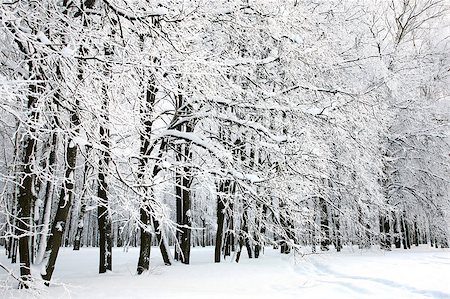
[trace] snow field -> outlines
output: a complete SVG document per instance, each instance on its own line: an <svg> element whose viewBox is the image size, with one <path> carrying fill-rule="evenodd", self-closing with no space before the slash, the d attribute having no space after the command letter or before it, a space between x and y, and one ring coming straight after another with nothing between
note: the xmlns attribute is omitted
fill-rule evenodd
<svg viewBox="0 0 450 299"><path fill-rule="evenodd" d="M49 288L43 287L37 298L199 298L356 298L450 298L450 251L446 249L433 249L427 246L422 246L408 251L397 249L390 252L381 251L377 249L365 250L346 248L341 253L327 252L302 256L298 254L280 255L277 250L267 247L263 256L258 259L248 259L245 251L238 265L229 258L218 265L213 262L214 247L192 248L191 265L176 264L170 267L164 266L157 247L152 248L151 271L140 276L135 275L138 248L130 248L128 252L124 252L123 248L113 248L113 271L103 275L98 275L98 248L82 248L78 253L70 248L62 248L56 267L53 285ZM28 298L32 295L28 291L10 289L1 289L0 298ZM1 273L0 278L7 284L14 286L15 282L7 278L6 273ZM0 261L18 271L18 265L11 265L2 254Z"/></svg>

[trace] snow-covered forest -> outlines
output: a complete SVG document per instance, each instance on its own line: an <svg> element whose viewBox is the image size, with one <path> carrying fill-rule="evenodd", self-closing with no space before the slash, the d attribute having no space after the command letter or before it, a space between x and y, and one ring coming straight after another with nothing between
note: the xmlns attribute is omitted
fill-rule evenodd
<svg viewBox="0 0 450 299"><path fill-rule="evenodd" d="M161 256L164 265L190 264L193 247L214 247L208 254L211 264L246 259L263 263L265 247L275 249L282 255L339 252L347 247L388 251L401 247L404 253L417 246L448 248L450 236L450 2L446 0L165 0L3 0L0 5L0 243L7 255L0 263L8 288L20 286L22 293L50 284L58 271L61 247L73 248L72 255L82 259L87 249L98 253L98 273L112 272L117 248L138 250L132 266L134 274L148 273L152 268L151 257Z"/></svg>

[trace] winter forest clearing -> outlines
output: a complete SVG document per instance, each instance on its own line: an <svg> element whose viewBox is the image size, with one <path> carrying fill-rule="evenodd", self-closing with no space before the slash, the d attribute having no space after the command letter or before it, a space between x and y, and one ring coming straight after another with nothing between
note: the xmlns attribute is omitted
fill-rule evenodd
<svg viewBox="0 0 450 299"><path fill-rule="evenodd" d="M262 295L321 296L328 294L358 298L362 296L448 297L444 278L449 274L450 206L450 0L81 0L4 0L0 6L0 234L2 291L15 297L37 295L87 297L91 291L101 296L139 296L134 287L156 296L219 292L239 297L256 290Z"/></svg>
<svg viewBox="0 0 450 299"><path fill-rule="evenodd" d="M244 255L238 265L229 258L217 265L212 259L214 255L214 247L196 247L192 249L190 267L179 264L169 267L165 267L160 254L155 254L152 258L150 271L140 276L136 275L134 265L139 253L138 248L130 248L128 252L116 247L113 251L114 260L113 264L114 272L98 275L98 248L84 248L78 253L67 247L61 250L57 265L59 270L54 276L54 284L50 288L40 287L40 296L50 298L148 298L150 293L152 298L197 298L201 299L218 298L346 298L350 299L369 298L450 298L450 251L446 249L434 249L427 246L420 246L405 252L401 249L385 252L378 249L367 250L345 247L339 255L333 250L322 254L310 255L280 255L278 251L269 247L265 248L264 256L259 259L249 259ZM26 291L9 289L2 298L28 298L30 294ZM11 278L6 283L16 283ZM1 256L0 261L5 262L6 258ZM153 246L152 251L158 248Z"/></svg>

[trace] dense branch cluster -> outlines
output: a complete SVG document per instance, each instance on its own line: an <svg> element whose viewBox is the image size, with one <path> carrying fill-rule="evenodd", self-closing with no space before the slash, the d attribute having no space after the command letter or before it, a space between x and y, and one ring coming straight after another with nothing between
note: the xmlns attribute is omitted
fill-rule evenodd
<svg viewBox="0 0 450 299"><path fill-rule="evenodd" d="M266 245L280 247L282 254L307 246L313 251L355 245L364 248L377 244L388 251L392 246L409 248L412 244L429 243L433 246L448 246L450 201L449 192L450 169L449 130L450 55L448 5L440 0L342 1L239 0L229 1L127 0L45 1L4 1L0 9L0 242L14 262L19 251L21 285L28 288L32 282L31 264L40 265L43 280L49 284L61 246L98 246L100 250L100 274L112 269L112 247L140 246L137 274L149 270L151 245L158 245L166 265L179 261L189 265L191 246L215 246L215 263L230 255L238 262L245 245L248 256L258 258Z"/></svg>

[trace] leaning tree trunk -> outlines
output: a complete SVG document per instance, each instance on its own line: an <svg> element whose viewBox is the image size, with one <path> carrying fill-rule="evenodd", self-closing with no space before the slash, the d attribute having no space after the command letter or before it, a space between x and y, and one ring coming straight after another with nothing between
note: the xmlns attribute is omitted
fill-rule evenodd
<svg viewBox="0 0 450 299"><path fill-rule="evenodd" d="M46 252L44 256L45 270L41 277L46 281L46 285L49 285L54 269L66 224L68 214L73 200L74 192L74 177L77 152L77 145L73 142L73 138L71 135L68 140L65 156L66 166L65 179L61 188L59 200L55 218L53 222L50 237L47 243ZM78 134L80 122L77 113L72 109L71 116L71 125L75 130L75 135ZM76 102L76 106L78 106L78 99Z"/></svg>
<svg viewBox="0 0 450 299"><path fill-rule="evenodd" d="M12 213L7 218L13 218L8 221L9 225L10 223L9 231L12 236L7 239L9 239L8 246L8 258L10 258L12 263L16 263L17 259L18 235L17 221L18 203L18 186L15 184L13 184L10 196L11 200L10 205L12 209ZM19 175L17 169L18 166L16 162L21 158L18 155L20 145L19 139L20 137L17 133L15 140L14 161L13 170L12 172L17 181Z"/></svg>
<svg viewBox="0 0 450 299"><path fill-rule="evenodd" d="M47 287L48 286L52 276L62 239L69 211L73 201L74 191L74 179L77 151L77 146L72 139L79 133L80 120L78 114L79 100L75 98L75 105L70 111L70 126L74 131L74 136L69 135L68 142L65 154L66 167L65 174L65 178L61 190L56 214L52 225L51 234L46 247L46 252L44 256L45 271L41 275L46 282ZM95 0L84 1L84 7L82 6L82 10L87 9L92 9L95 4ZM60 80L64 80L59 65L57 65L56 73ZM64 8L68 6L68 1L64 0L63 4ZM84 28L88 25L86 21L83 24ZM63 14L67 15L68 10L65 10Z"/></svg>
<svg viewBox="0 0 450 299"><path fill-rule="evenodd" d="M150 256L152 236L148 228L152 226L154 227L159 244L160 249L165 265L171 265L171 258L166 241L162 232L162 228L157 220L153 216L152 202L154 193L153 189L145 184L145 174L148 170L151 176L151 181L155 178L161 169L155 164L151 172L147 168L152 148L150 142L152 131L152 114L156 99L156 94L158 90L156 86L156 79L153 73L151 74L147 83L147 87L144 93L145 102L143 102L140 111L141 119L141 123L143 127L140 138L141 143L140 150L140 162L138 172L138 181L143 184L143 198L140 209L140 220L141 224L140 231L140 237L141 239L139 256L137 268L137 273L141 274L149 269ZM165 147L165 141L162 141L159 148L158 157L162 157L162 153ZM144 37L141 35L141 42L144 43Z"/></svg>

